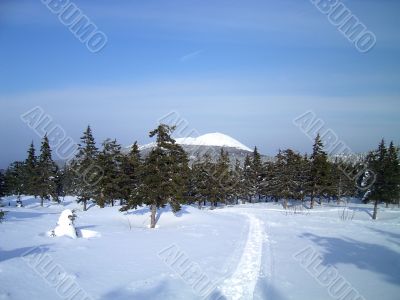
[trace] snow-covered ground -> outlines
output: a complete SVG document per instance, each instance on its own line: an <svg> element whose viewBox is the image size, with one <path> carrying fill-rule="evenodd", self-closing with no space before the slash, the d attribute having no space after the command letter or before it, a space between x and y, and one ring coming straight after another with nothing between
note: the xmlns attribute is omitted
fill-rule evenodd
<svg viewBox="0 0 400 300"><path fill-rule="evenodd" d="M400 299L400 209L380 207L377 221L371 221L372 205L350 204L346 211L334 204L317 207L312 211L300 209L284 211L281 205L273 203L248 204L212 210L200 210L186 205L176 216L167 208L159 213L158 228L153 230L147 228L149 221L149 211L145 208L123 214L118 211L118 207L99 208L94 206L84 213L70 196L61 205L48 204L42 209L39 202L30 197L23 197L24 208L15 208L15 198L11 197L4 200L4 204L10 203L6 220L0 227L0 299L85 299L145 299L357 299ZM47 233L55 228L61 213L66 209L76 209L77 218L75 224L77 231L88 230L95 233L89 238L49 237Z"/></svg>

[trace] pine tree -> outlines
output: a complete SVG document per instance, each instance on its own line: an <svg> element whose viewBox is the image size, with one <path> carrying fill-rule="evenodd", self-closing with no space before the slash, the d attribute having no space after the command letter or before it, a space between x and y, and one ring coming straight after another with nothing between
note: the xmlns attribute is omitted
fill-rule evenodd
<svg viewBox="0 0 400 300"><path fill-rule="evenodd" d="M314 207L315 198L318 197L320 202L323 195L326 191L329 179L329 164L327 160L327 154L323 150L323 144L318 133L313 146L313 152L310 158L311 160L310 180L309 185L311 197L311 203L310 208L313 209Z"/></svg>
<svg viewBox="0 0 400 300"><path fill-rule="evenodd" d="M343 170L344 168L350 170L355 168L348 162L342 161L338 158L336 158L334 163L331 164L330 172L329 176L329 180L331 183L329 191L329 195L338 202L338 205L341 201L342 197L347 197L354 196L356 192L356 186L353 181L349 178Z"/></svg>
<svg viewBox="0 0 400 300"><path fill-rule="evenodd" d="M231 198L232 194L232 181L230 169L230 163L229 156L227 152L225 152L223 148L221 148L219 157L215 165L213 176L213 184L216 190L216 201L212 203L215 205L219 202L226 203Z"/></svg>
<svg viewBox="0 0 400 300"><path fill-rule="evenodd" d="M400 163L398 155L398 149L394 145L393 140L389 146L387 153L387 161L385 171L385 175L387 178L386 182L387 196L386 206L388 207L389 203L395 203L399 204L400 194Z"/></svg>
<svg viewBox="0 0 400 300"><path fill-rule="evenodd" d="M236 159L234 168L231 176L233 184L232 189L232 195L235 200L235 204L239 204L239 199L243 199L245 191L244 182L245 182L244 177L243 167L238 159Z"/></svg>
<svg viewBox="0 0 400 300"><path fill-rule="evenodd" d="M244 186L244 193L243 202L247 202L245 201L251 202L251 200L256 184L254 180L254 178L252 170L252 163L251 159L249 155L246 155L243 168Z"/></svg>
<svg viewBox="0 0 400 300"><path fill-rule="evenodd" d="M215 171L215 166L211 159L210 154L206 153L196 162L192 166L193 187L192 196L194 200L198 202L198 206L201 210L202 205L206 206L207 200L214 205L217 195L217 189L213 175Z"/></svg>
<svg viewBox="0 0 400 300"><path fill-rule="evenodd" d="M26 170L25 175L26 173L26 192L28 195L32 195L36 198L39 194L38 187L39 180L38 163L37 157L35 153L35 148L33 142L32 142L28 150L28 156L25 162Z"/></svg>
<svg viewBox="0 0 400 300"><path fill-rule="evenodd" d="M376 180L371 189L371 193L369 195L369 199L374 200L374 210L372 218L376 221L377 216L378 206L379 202L388 200L387 187L387 177L385 173L385 170L387 166L387 149L383 138L378 147L378 149L372 152L368 155L369 167L375 172L376 176Z"/></svg>
<svg viewBox="0 0 400 300"><path fill-rule="evenodd" d="M301 183L301 175L302 159L301 155L297 153L290 149L282 151L280 150L276 157L275 168L276 168L274 182L275 186L274 190L276 195L284 201L283 204L284 208L287 209L289 199L300 199Z"/></svg>
<svg viewBox="0 0 400 300"><path fill-rule="evenodd" d="M169 204L174 212L179 211L185 195L187 191L187 182L189 174L188 159L186 154L181 146L177 144L171 136L175 128L161 123L155 130L150 132L149 137L156 137L156 145L145 160L143 168L143 176L141 184L136 195L135 194L121 210L125 211L139 206L141 202L150 207L151 212L150 223L150 228L155 228L156 222L156 214L158 209L164 207Z"/></svg>
<svg viewBox="0 0 400 300"><path fill-rule="evenodd" d="M120 191L121 203L119 204L123 205L125 200L126 201L136 194L140 184L142 162L140 153L138 145L135 140L128 155L121 155L121 172L120 177L118 183Z"/></svg>
<svg viewBox="0 0 400 300"><path fill-rule="evenodd" d="M61 182L60 183L62 187L62 189L63 197L67 195L71 195L75 196L75 192L74 181L75 177L76 177L71 165L65 163L62 170Z"/></svg>
<svg viewBox="0 0 400 300"><path fill-rule="evenodd" d="M278 171L275 165L275 162L271 161L267 161L264 166L265 172L265 178L263 186L263 194L267 197L269 197L274 200L277 201L279 200L278 192L280 192L276 190L277 185L277 181L276 180Z"/></svg>
<svg viewBox="0 0 400 300"><path fill-rule="evenodd" d="M86 211L88 201L95 198L98 190L97 185L101 178L104 171L97 165L98 151L90 126L88 126L81 138L81 142L78 146L78 151L75 158L72 163L72 169L75 175L74 178L75 194L78 198L76 202L83 203L83 210Z"/></svg>
<svg viewBox="0 0 400 300"><path fill-rule="evenodd" d="M385 202L388 207L388 203L399 203L400 189L400 174L398 152L392 141L387 149L384 140L382 140L378 147L378 149L370 153L368 156L369 167L373 170L377 178L371 188L371 192L368 198L374 201L374 206L373 219L377 219L378 204L381 202Z"/></svg>
<svg viewBox="0 0 400 300"><path fill-rule="evenodd" d="M38 194L41 200L41 206L43 206L44 199L49 200L53 197L53 200L58 201L58 198L56 194L56 187L55 180L57 173L57 167L53 161L50 147L48 138L46 133L43 139L41 147L38 165Z"/></svg>
<svg viewBox="0 0 400 300"><path fill-rule="evenodd" d="M252 172L251 176L253 177L252 181L254 184L253 193L252 191L252 196L258 198L258 200L261 200L263 188L263 182L265 177L265 173L263 167L261 156L258 151L257 147L255 147L253 152L251 164L251 172Z"/></svg>
<svg viewBox="0 0 400 300"><path fill-rule="evenodd" d="M0 202L2 197L6 196L7 193L6 188L5 177L2 171L0 171Z"/></svg>
<svg viewBox="0 0 400 300"><path fill-rule="evenodd" d="M3 174L1 170L0 173L0 207L2 207L2 196L3 198L6 194L5 176ZM1 208L0 210L0 224L3 220L5 215L5 213Z"/></svg>
<svg viewBox="0 0 400 300"><path fill-rule="evenodd" d="M98 189L96 197L96 201L99 206L103 208L106 204L110 204L114 207L114 201L122 196L120 190L120 185L119 183L123 175L121 167L122 160L121 155L121 146L114 140L109 140L109 139L103 142L103 149L98 156L98 165L103 171L103 175L98 183Z"/></svg>
<svg viewBox="0 0 400 300"><path fill-rule="evenodd" d="M16 161L12 163L11 163L9 167L7 169L5 173L5 188L7 192L8 195L17 195L18 199L20 199L21 195L24 193L25 189L25 166L24 162Z"/></svg>

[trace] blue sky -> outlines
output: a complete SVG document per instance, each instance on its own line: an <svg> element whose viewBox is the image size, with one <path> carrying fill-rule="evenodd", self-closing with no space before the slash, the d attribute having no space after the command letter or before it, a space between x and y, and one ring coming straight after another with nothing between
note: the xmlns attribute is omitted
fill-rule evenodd
<svg viewBox="0 0 400 300"><path fill-rule="evenodd" d="M35 106L40 106L72 137L78 141L84 128L90 123L98 143L108 137L114 137L125 146L137 139L141 144L149 142L148 133L163 115L175 111L188 121L188 126L199 133L220 132L230 135L250 147L257 145L264 154L275 154L278 149L290 147L302 152L310 152L311 142L291 121L308 110L313 110L354 152L365 151L375 147L382 137L400 144L400 57L400 20L397 15L400 10L400 2L395 0L342 1L377 36L377 43L373 50L365 54L359 53L354 47L309 0L238 0L100 1L72 1L108 36L108 43L100 53L91 53L59 20L40 0L16 1L1 0L0 5L0 138L2 145L0 152L0 168L14 160L23 159L30 141L34 140L38 148L40 138L20 120L20 115Z"/></svg>

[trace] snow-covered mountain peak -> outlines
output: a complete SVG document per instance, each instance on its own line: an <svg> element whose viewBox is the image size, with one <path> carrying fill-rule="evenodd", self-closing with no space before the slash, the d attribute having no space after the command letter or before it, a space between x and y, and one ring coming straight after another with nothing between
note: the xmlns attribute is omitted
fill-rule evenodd
<svg viewBox="0 0 400 300"><path fill-rule="evenodd" d="M247 151L252 151L251 149L230 136L221 133L215 132L217 133L210 133L202 135L196 138L189 137L185 138L177 138L176 141L178 144L185 145L192 145L211 146L228 147L235 148Z"/></svg>

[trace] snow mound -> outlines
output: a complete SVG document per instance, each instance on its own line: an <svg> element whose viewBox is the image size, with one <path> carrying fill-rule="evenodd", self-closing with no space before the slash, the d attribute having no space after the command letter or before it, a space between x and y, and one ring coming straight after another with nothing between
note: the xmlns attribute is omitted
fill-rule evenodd
<svg viewBox="0 0 400 300"><path fill-rule="evenodd" d="M76 217L73 211L69 209L63 210L59 218L56 228L51 232L51 236L58 236L56 237L67 236L76 239L77 237L77 233L73 222L74 222L75 217Z"/></svg>
<svg viewBox="0 0 400 300"><path fill-rule="evenodd" d="M61 212L56 228L47 234L52 237L56 237L67 236L73 239L82 238L86 239L99 237L101 236L98 232L90 230L84 229L76 229L74 223L76 216L73 210L67 209Z"/></svg>
<svg viewBox="0 0 400 300"><path fill-rule="evenodd" d="M247 151L253 151L251 149L230 136L218 132L216 133L211 133L200 136L196 138L189 137L185 138L177 138L176 141L178 144L185 145L190 145L209 146L230 147L239 149Z"/></svg>

